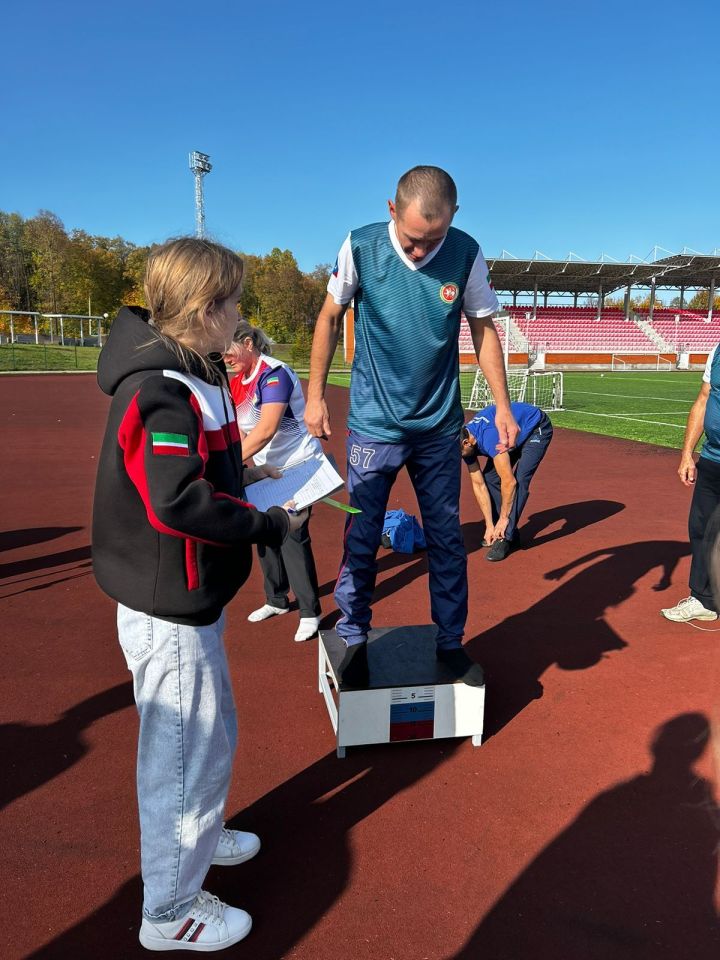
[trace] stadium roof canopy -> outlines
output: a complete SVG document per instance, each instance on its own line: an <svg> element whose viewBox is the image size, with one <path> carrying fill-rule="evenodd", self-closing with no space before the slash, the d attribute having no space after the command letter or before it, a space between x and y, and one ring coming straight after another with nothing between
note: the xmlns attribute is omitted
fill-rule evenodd
<svg viewBox="0 0 720 960"><path fill-rule="evenodd" d="M504 293L533 293L606 294L628 286L648 286L693 289L714 288L716 278L720 281L720 255L682 253L649 262L637 259L623 264L613 260L591 262L571 257L561 262L537 257L530 260L520 260L507 255L500 258L488 258L488 265L495 290Z"/></svg>

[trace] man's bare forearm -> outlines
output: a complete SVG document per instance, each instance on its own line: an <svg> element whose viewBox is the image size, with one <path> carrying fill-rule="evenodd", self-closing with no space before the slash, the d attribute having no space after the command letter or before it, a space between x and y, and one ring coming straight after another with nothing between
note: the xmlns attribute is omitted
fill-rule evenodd
<svg viewBox="0 0 720 960"><path fill-rule="evenodd" d="M706 406L706 399L700 395L696 400L689 414L684 437L682 452L682 456L692 456L703 432Z"/></svg>
<svg viewBox="0 0 720 960"><path fill-rule="evenodd" d="M326 302L318 315L313 340L310 361L310 371L308 385L308 400L314 400L323 399L328 375L340 334L345 307L332 303L332 307Z"/></svg>

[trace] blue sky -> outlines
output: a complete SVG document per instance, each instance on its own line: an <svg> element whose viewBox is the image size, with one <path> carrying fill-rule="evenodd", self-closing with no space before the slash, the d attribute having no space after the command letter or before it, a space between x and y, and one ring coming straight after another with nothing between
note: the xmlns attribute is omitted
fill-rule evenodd
<svg viewBox="0 0 720 960"><path fill-rule="evenodd" d="M32 217L40 208L55 211L67 225L144 244L194 230L194 187L186 156L192 149L210 153L214 168L205 181L207 228L215 240L260 255L277 246L293 250L303 270L333 259L349 228L384 218L399 175L418 162L444 166L458 183L460 210L454 223L477 237L488 257L506 250L522 258L539 250L552 257L647 256L656 244L674 251L687 246L707 253L720 246L717 171L720 143L717 121L719 5L706 1L508 2L503 5L457 0L296 4L130 0L114 5L69 0L62 4L27 0L4 13L1 113L5 147L0 209Z"/></svg>

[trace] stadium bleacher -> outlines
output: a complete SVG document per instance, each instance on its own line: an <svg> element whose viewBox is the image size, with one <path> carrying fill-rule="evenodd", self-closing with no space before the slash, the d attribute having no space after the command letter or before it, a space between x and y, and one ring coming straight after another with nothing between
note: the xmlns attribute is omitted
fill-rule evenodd
<svg viewBox="0 0 720 960"><path fill-rule="evenodd" d="M706 312L672 310L672 309L654 310L652 322L652 328L668 345L668 349L675 349L677 345L687 350L700 352L711 349L720 341L720 318L714 317L712 321L708 322ZM643 319L647 320L647 316L642 316Z"/></svg>
<svg viewBox="0 0 720 960"><path fill-rule="evenodd" d="M650 323L648 311L634 311L627 321L621 308L605 308L599 321L596 307L549 306L537 308L537 315L532 317L532 306L508 306L504 308L511 318L509 350L515 352L525 352L528 348L561 351L596 351L619 353L673 353L680 349L691 352L707 352L720 342L720 315L708 322L706 312L663 308L655 309ZM462 316L459 343L460 353L473 353L473 347L467 320ZM495 320L495 326L504 347L505 321L501 318ZM642 328L649 322L649 332Z"/></svg>

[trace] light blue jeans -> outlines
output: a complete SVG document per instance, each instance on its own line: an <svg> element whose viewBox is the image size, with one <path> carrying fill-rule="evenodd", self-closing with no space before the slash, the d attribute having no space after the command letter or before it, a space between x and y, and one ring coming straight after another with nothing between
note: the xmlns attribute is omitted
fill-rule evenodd
<svg viewBox="0 0 720 960"><path fill-rule="evenodd" d="M157 921L182 918L201 889L211 863L221 830L237 738L237 722L227 661L222 638L225 616L210 626L194 627L167 622L118 605L118 636L132 677L140 722L137 765L137 785L141 838L141 863L144 888L144 914Z"/></svg>

